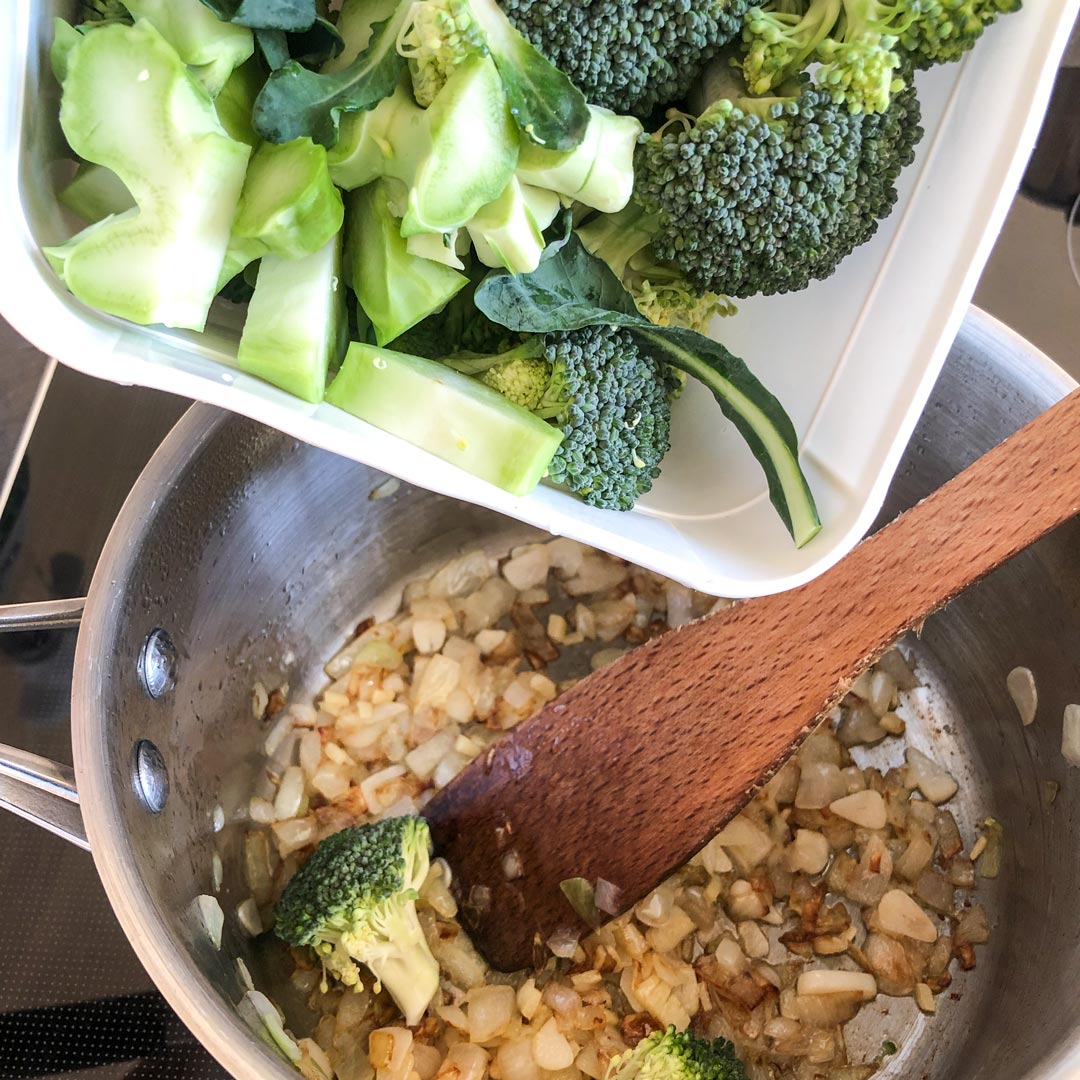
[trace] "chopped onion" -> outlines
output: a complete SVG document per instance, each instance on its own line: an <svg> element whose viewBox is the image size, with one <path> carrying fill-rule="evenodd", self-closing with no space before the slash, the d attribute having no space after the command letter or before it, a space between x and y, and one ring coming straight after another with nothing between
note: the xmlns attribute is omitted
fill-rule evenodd
<svg viewBox="0 0 1080 1080"><path fill-rule="evenodd" d="M515 992L513 987L504 985L478 987L469 991L467 995L469 1032L471 1041L478 1043L485 1043L502 1034L510 1024L515 1006Z"/></svg>
<svg viewBox="0 0 1080 1080"><path fill-rule="evenodd" d="M908 747L905 755L909 776L922 794L928 801L937 805L948 801L958 791L958 785L954 778L942 767L922 752L912 747Z"/></svg>
<svg viewBox="0 0 1080 1080"><path fill-rule="evenodd" d="M298 816L304 795L304 772L299 766L290 766L284 773L274 801L274 818L279 821Z"/></svg>
<svg viewBox="0 0 1080 1080"><path fill-rule="evenodd" d="M542 1069L549 1071L556 1071L568 1068L574 1063L574 1049L559 1030L555 1018L551 1017L534 1036L532 1042L532 1053L537 1065Z"/></svg>
<svg viewBox="0 0 1080 1080"><path fill-rule="evenodd" d="M533 1054L533 1038L526 1035L520 1038L507 1040L499 1045L494 1063L498 1069L498 1075L504 1080L540 1080L540 1071ZM446 1075L446 1080L456 1080L451 1072Z"/></svg>
<svg viewBox="0 0 1080 1080"><path fill-rule="evenodd" d="M921 907L906 893L899 889L892 889L884 895L878 905L877 918L881 929L887 933L911 938L917 941L932 943L937 939L937 929Z"/></svg>
<svg viewBox="0 0 1080 1080"><path fill-rule="evenodd" d="M512 587L519 592L541 586L546 582L551 564L551 551L547 545L535 544L522 549L502 565L502 574Z"/></svg>
<svg viewBox="0 0 1080 1080"><path fill-rule="evenodd" d="M1009 672L1006 681L1007 688L1020 716L1023 726L1028 726L1033 723L1036 715L1038 698L1036 685L1033 674L1027 667L1016 667Z"/></svg>
<svg viewBox="0 0 1080 1080"><path fill-rule="evenodd" d="M723 846L739 868L746 872L761 864L767 857L772 848L772 839L767 831L744 813L740 813L727 824L716 837L716 841Z"/></svg>
<svg viewBox="0 0 1080 1080"><path fill-rule="evenodd" d="M885 803L880 793L874 790L863 790L836 800L829 804L829 810L834 814L865 828L877 830L885 827L887 820Z"/></svg>
<svg viewBox="0 0 1080 1080"><path fill-rule="evenodd" d="M618 886L603 878L598 878L594 890L594 900L598 910L609 915L615 915L619 914L623 906L621 890Z"/></svg>
<svg viewBox="0 0 1080 1080"><path fill-rule="evenodd" d="M877 984L873 975L863 972L828 969L818 969L801 973L797 981L796 988L798 995L858 994L866 1001L872 1000L877 994Z"/></svg>
<svg viewBox="0 0 1080 1080"><path fill-rule="evenodd" d="M576 931L562 926L552 933L545 942L547 948L554 956L564 959L571 959L577 950L579 937Z"/></svg>
<svg viewBox="0 0 1080 1080"><path fill-rule="evenodd" d="M237 906L236 913L238 921L243 931L250 937L258 937L264 930L257 903L254 899L249 897L243 901Z"/></svg>
<svg viewBox="0 0 1080 1080"><path fill-rule="evenodd" d="M799 809L821 809L847 794L847 783L838 765L831 762L813 761L802 764L798 790L795 799L795 806Z"/></svg>
<svg viewBox="0 0 1080 1080"><path fill-rule="evenodd" d="M211 870L211 877L212 889L214 893L219 892L223 881L223 865L220 853L214 850L212 857Z"/></svg>
<svg viewBox="0 0 1080 1080"><path fill-rule="evenodd" d="M403 765L391 765L372 774L360 783L360 791L368 807L377 810L382 809L383 804L378 794L379 789L407 773Z"/></svg>
<svg viewBox="0 0 1080 1080"><path fill-rule="evenodd" d="M1080 767L1080 705L1070 704L1064 710L1062 734L1061 752L1069 766Z"/></svg>
<svg viewBox="0 0 1080 1080"><path fill-rule="evenodd" d="M224 914L219 902L214 896L204 894L196 897L195 906L202 926L216 951L220 949L224 924Z"/></svg>

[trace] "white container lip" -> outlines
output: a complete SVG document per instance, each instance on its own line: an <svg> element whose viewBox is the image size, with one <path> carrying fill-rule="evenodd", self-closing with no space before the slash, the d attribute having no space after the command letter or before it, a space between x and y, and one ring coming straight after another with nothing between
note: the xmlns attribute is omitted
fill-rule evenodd
<svg viewBox="0 0 1080 1080"><path fill-rule="evenodd" d="M654 489L628 514L596 510L545 484L525 498L512 496L329 406L310 406L231 367L237 335L234 312L215 312L204 336L135 326L88 309L67 293L42 257L39 246L65 239L73 226L54 198L64 150L56 117L58 93L47 62L53 15L69 16L72 3L13 0L0 14L0 62L7 87L0 116L0 192L5 210L0 219L0 311L16 329L43 351L78 370L120 383L152 387L227 408L431 490L483 505L547 530L600 547L710 594L743 597L783 591L810 580L838 561L869 529L952 342L1034 143L1080 0L1030 0L1022 11L999 19L965 60L916 76L926 134L901 182L899 203L873 240L852 254L832 277L800 293L741 301L738 315L717 324L718 337L749 364L788 409L799 435L804 465L825 525L813 542L797 551L770 505L762 471L702 387L692 384L675 407L672 449Z"/></svg>

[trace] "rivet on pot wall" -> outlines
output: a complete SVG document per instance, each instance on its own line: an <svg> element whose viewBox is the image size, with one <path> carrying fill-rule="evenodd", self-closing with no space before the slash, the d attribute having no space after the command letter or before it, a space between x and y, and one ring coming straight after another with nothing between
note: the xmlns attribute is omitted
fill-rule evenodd
<svg viewBox="0 0 1080 1080"><path fill-rule="evenodd" d="M157 747L151 741L143 739L138 741L134 746L132 768L132 787L143 806L152 813L156 814L162 811L168 798L169 784L167 772L163 757Z"/></svg>
<svg viewBox="0 0 1080 1080"><path fill-rule="evenodd" d="M156 628L148 635L143 644L138 661L138 676L143 689L152 698L157 699L175 686L177 657L176 650L167 632L160 628Z"/></svg>

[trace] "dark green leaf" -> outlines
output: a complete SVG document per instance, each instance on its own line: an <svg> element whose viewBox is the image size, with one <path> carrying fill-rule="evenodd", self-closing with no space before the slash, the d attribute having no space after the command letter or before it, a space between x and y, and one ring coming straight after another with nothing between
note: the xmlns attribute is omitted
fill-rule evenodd
<svg viewBox="0 0 1080 1080"><path fill-rule="evenodd" d="M543 234L546 244L541 257L542 261L551 257L563 248L568 242L573 234L573 210L569 207L565 207L558 214Z"/></svg>
<svg viewBox="0 0 1080 1080"><path fill-rule="evenodd" d="M575 235L561 248L542 261L536 272L514 276L498 270L487 275L475 293L476 307L488 318L513 330L535 333L577 329L588 325L619 325L628 328L640 347L655 358L700 380L712 393L720 407L742 435L765 472L772 503L800 547L820 531L820 521L812 495L798 462L798 441L794 427L779 401L765 388L744 363L716 341L688 329L654 325L638 313L631 297L605 263L589 254Z"/></svg>
<svg viewBox="0 0 1080 1080"><path fill-rule="evenodd" d="M606 264L589 254L575 234L566 240L546 250L538 268L533 273L514 275L505 270L493 271L484 278L474 295L477 308L493 321L513 330L535 333L574 329L598 323L629 325L647 322L638 313L632 298Z"/></svg>
<svg viewBox="0 0 1080 1080"><path fill-rule="evenodd" d="M267 64L271 71L276 71L290 61L290 54L287 35L284 31L267 29L255 29L254 34L255 41Z"/></svg>
<svg viewBox="0 0 1080 1080"><path fill-rule="evenodd" d="M590 117L585 97L569 78L547 59L522 35L515 29L493 0L472 0L471 9L478 15L486 36L489 50L498 69L512 114L520 130L532 141L551 150L570 151L581 143Z"/></svg>
<svg viewBox="0 0 1080 1080"><path fill-rule="evenodd" d="M266 62L271 71L277 71L292 59L307 67L318 67L328 59L339 54L344 46L343 40L333 23L320 15L308 30L295 33L286 33L280 30L258 29L254 31L255 39Z"/></svg>
<svg viewBox="0 0 1080 1080"><path fill-rule="evenodd" d="M410 4L404 0L391 18L375 27L368 47L348 66L332 73L321 74L308 70L295 61L291 61L271 74L256 101L252 121L259 134L268 141L279 143L306 136L327 147L331 147L337 142L339 116L342 111L358 111L372 108L392 93L405 66L405 60L397 53L396 42L399 31L407 16Z"/></svg>
<svg viewBox="0 0 1080 1080"><path fill-rule="evenodd" d="M221 20L258 29L267 29L287 31L301 31L310 28L316 17L316 0L201 0Z"/></svg>

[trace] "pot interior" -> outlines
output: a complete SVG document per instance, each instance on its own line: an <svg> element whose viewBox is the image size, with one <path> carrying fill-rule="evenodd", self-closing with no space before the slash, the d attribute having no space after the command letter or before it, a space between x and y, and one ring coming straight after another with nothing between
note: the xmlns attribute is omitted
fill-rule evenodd
<svg viewBox="0 0 1080 1080"><path fill-rule="evenodd" d="M384 476L236 417L197 406L180 423L144 474L120 516L99 566L76 660L74 743L88 833L110 898L142 959L179 1014L233 1073L294 1075L251 1036L232 1008L244 991L235 959L243 958L257 987L285 1006L296 1033L306 1035L304 1009L288 992L284 948L270 938L253 944L239 929L234 910L245 895L240 868L243 811L261 768L265 725L252 712L252 686L289 684L292 701L322 686L322 667L361 618L394 607L403 585L453 555L478 546L497 554L540 533L491 512L403 485L387 494ZM1080 524L1073 522L1010 564L928 621L921 637L907 642L925 684L917 709L907 711L909 742L933 753L962 783L955 814L969 845L981 818L995 816L1004 826L1004 862L998 879L980 882L977 895L990 914L992 935L973 972L959 975L928 1020L906 999L881 998L852 1025L852 1060L875 1056L887 1038L900 1048L879 1074L956 1080L1063 1076L1080 1066L1080 999L1072 992L1080 926L1077 916L1080 780L1059 755L1063 706L1080 698ZM1066 392L1067 382L1026 346L977 313L968 319L894 481L882 522L916 501ZM221 951L214 951L193 912L192 899L210 890L213 851L223 857L225 929ZM139 666L147 636L163 629L175 649L174 684L153 698ZM139 793L137 743L149 739L161 754L170 789L163 810L153 814ZM1005 685L1005 674L1017 664L1032 668L1040 692L1036 724L1022 728ZM1046 805L1047 781L1061 786L1053 805ZM895 764L882 749L866 760ZM216 808L224 810L225 826L215 834Z"/></svg>

